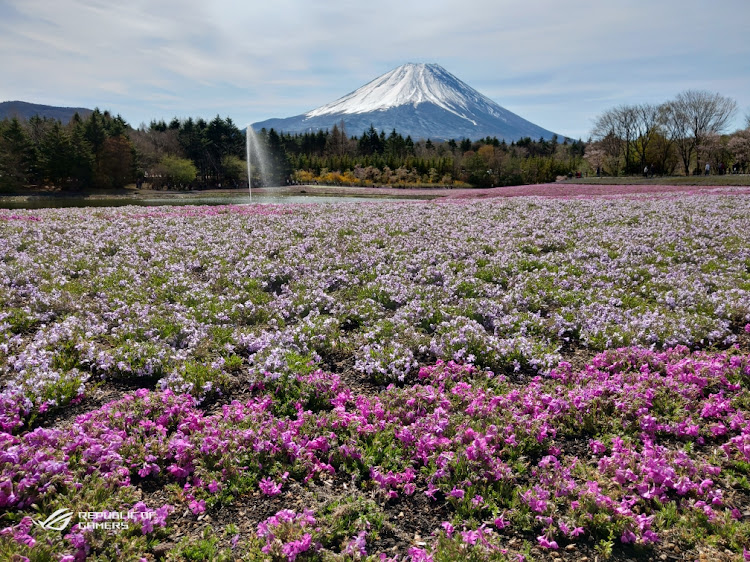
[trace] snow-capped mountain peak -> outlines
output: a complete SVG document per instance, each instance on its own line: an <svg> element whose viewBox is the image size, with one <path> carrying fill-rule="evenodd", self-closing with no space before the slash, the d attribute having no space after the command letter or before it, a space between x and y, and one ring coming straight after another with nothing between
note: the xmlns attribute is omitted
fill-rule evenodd
<svg viewBox="0 0 750 562"><path fill-rule="evenodd" d="M406 105L416 106L426 102L431 103L469 121L473 121L466 113L472 107L478 104L493 114L498 115L495 103L464 83L437 64L422 64L407 63L379 77L351 93L333 102L320 107L305 114L309 118L327 115L358 114L390 109Z"/></svg>
<svg viewBox="0 0 750 562"><path fill-rule="evenodd" d="M330 129L335 125L343 125L348 134L359 135L371 126L380 131L396 130L403 135L418 139L446 140L460 138L480 139L493 136L509 141L528 136L534 138L552 138L553 133L514 114L472 88L436 64L416 64L410 63L398 67L339 99L304 114L285 118L269 119L252 125L256 130L274 128L285 133L300 133Z"/></svg>

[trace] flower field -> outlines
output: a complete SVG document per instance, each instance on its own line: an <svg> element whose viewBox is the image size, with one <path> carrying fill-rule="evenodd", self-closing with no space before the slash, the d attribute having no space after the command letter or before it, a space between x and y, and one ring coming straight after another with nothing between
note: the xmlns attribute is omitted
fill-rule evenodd
<svg viewBox="0 0 750 562"><path fill-rule="evenodd" d="M25 560L587 560L750 560L750 198L744 193L726 193L572 199L536 197L315 205L67 209L0 212L0 559ZM108 511L134 515L124 527L87 528L79 514L106 521ZM62 508L77 516L63 531L39 523Z"/></svg>

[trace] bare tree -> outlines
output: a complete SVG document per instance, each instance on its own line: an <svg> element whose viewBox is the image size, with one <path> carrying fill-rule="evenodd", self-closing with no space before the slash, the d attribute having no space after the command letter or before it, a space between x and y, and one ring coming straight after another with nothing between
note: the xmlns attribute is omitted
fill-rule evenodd
<svg viewBox="0 0 750 562"><path fill-rule="evenodd" d="M625 162L624 163L626 173L632 172L632 148L634 143L637 138L637 112L635 106L620 106L618 109L618 122L621 134L625 142L624 151Z"/></svg>
<svg viewBox="0 0 750 562"><path fill-rule="evenodd" d="M642 168L648 165L647 159L647 155L650 145L659 132L661 120L661 114L659 106L651 104L641 104L633 107L634 117L634 124L636 136L636 149L640 158L640 165Z"/></svg>
<svg viewBox="0 0 750 562"><path fill-rule="evenodd" d="M178 131L174 129L169 129L162 131L142 127L137 130L131 131L129 136L138 154L138 166L143 169L140 172L141 176L144 171L152 175L154 170L165 156L185 157L178 139Z"/></svg>
<svg viewBox="0 0 750 562"><path fill-rule="evenodd" d="M605 112L596 119L591 135L593 141L598 145L597 148L603 151L604 157L609 162L616 163L614 168L611 173L618 176L619 164L621 158L623 147L620 136L619 123L617 115L617 109L610 109Z"/></svg>
<svg viewBox="0 0 750 562"><path fill-rule="evenodd" d="M665 133L666 142L670 145L675 147L678 154L683 163L685 175L690 175L690 163L695 147L694 143L689 131L689 123L680 106L674 101L664 103L660 106L662 127Z"/></svg>
<svg viewBox="0 0 750 562"><path fill-rule="evenodd" d="M725 97L719 94L705 91L688 90L677 95L674 101L667 103L667 118L670 122L668 126L672 132L677 135L675 139L685 168L686 175L689 175L691 158L709 135L722 133L736 111L737 105L733 99ZM700 171L700 162L701 154L698 152L696 168Z"/></svg>
<svg viewBox="0 0 750 562"><path fill-rule="evenodd" d="M613 168L612 172L617 176L619 166L616 164L622 159L625 173L631 171L632 147L638 135L637 126L637 112L635 107L622 105L615 108L608 110L596 119L592 133L592 138L596 141L602 141L602 147L607 154L607 160Z"/></svg>

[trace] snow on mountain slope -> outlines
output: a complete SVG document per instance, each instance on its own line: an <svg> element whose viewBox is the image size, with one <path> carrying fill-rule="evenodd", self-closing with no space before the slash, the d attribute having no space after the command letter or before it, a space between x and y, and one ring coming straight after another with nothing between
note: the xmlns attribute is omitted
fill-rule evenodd
<svg viewBox="0 0 750 562"><path fill-rule="evenodd" d="M499 106L436 64L413 64L409 63L397 68L338 100L307 113L308 118L326 115L349 114L356 114L388 109L404 105L411 105L415 107L422 103L429 102L458 116L473 122L466 114L480 107L492 115L500 116Z"/></svg>
<svg viewBox="0 0 750 562"><path fill-rule="evenodd" d="M254 129L271 128L288 133L300 133L329 129L343 121L348 134L359 135L371 125L378 130L389 132L394 128L404 136L409 135L416 140L429 138L437 140L495 137L508 141L517 140L525 136L550 138L555 134L532 123L507 110L460 80L437 64L417 64L409 63L396 68L341 98L304 114L283 119L271 119L253 124Z"/></svg>

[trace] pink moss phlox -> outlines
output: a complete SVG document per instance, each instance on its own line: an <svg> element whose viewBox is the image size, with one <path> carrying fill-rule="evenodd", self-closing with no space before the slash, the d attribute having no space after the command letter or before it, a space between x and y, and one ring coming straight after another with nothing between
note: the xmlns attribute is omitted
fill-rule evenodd
<svg viewBox="0 0 750 562"><path fill-rule="evenodd" d="M8 215L0 214L0 220L9 221L28 221L37 222L42 220L40 217L31 215L20 215L12 214Z"/></svg>
<svg viewBox="0 0 750 562"><path fill-rule="evenodd" d="M14 526L4 528L0 530L0 535L5 536L10 536L16 543L32 548L36 545L36 539L29 533L33 527L33 522L31 517L26 516L22 518L18 524Z"/></svg>
<svg viewBox="0 0 750 562"><path fill-rule="evenodd" d="M286 509L278 512L274 515L259 523L257 527L257 533L258 537L265 540L265 544L261 550L265 553L283 557L290 562L294 561L300 554L310 551L316 551L321 547L312 541L312 534L307 531L315 526L316 520L311 510L305 510L301 513L297 513L291 510Z"/></svg>
<svg viewBox="0 0 750 562"><path fill-rule="evenodd" d="M262 205L232 205L198 206L170 207L166 210L134 213L129 213L125 214L126 217L135 219L148 218L200 217L210 217L229 214L255 216L264 216L285 215L294 213L293 209L286 205L274 205L264 204ZM0 219L4 218L0 215Z"/></svg>

